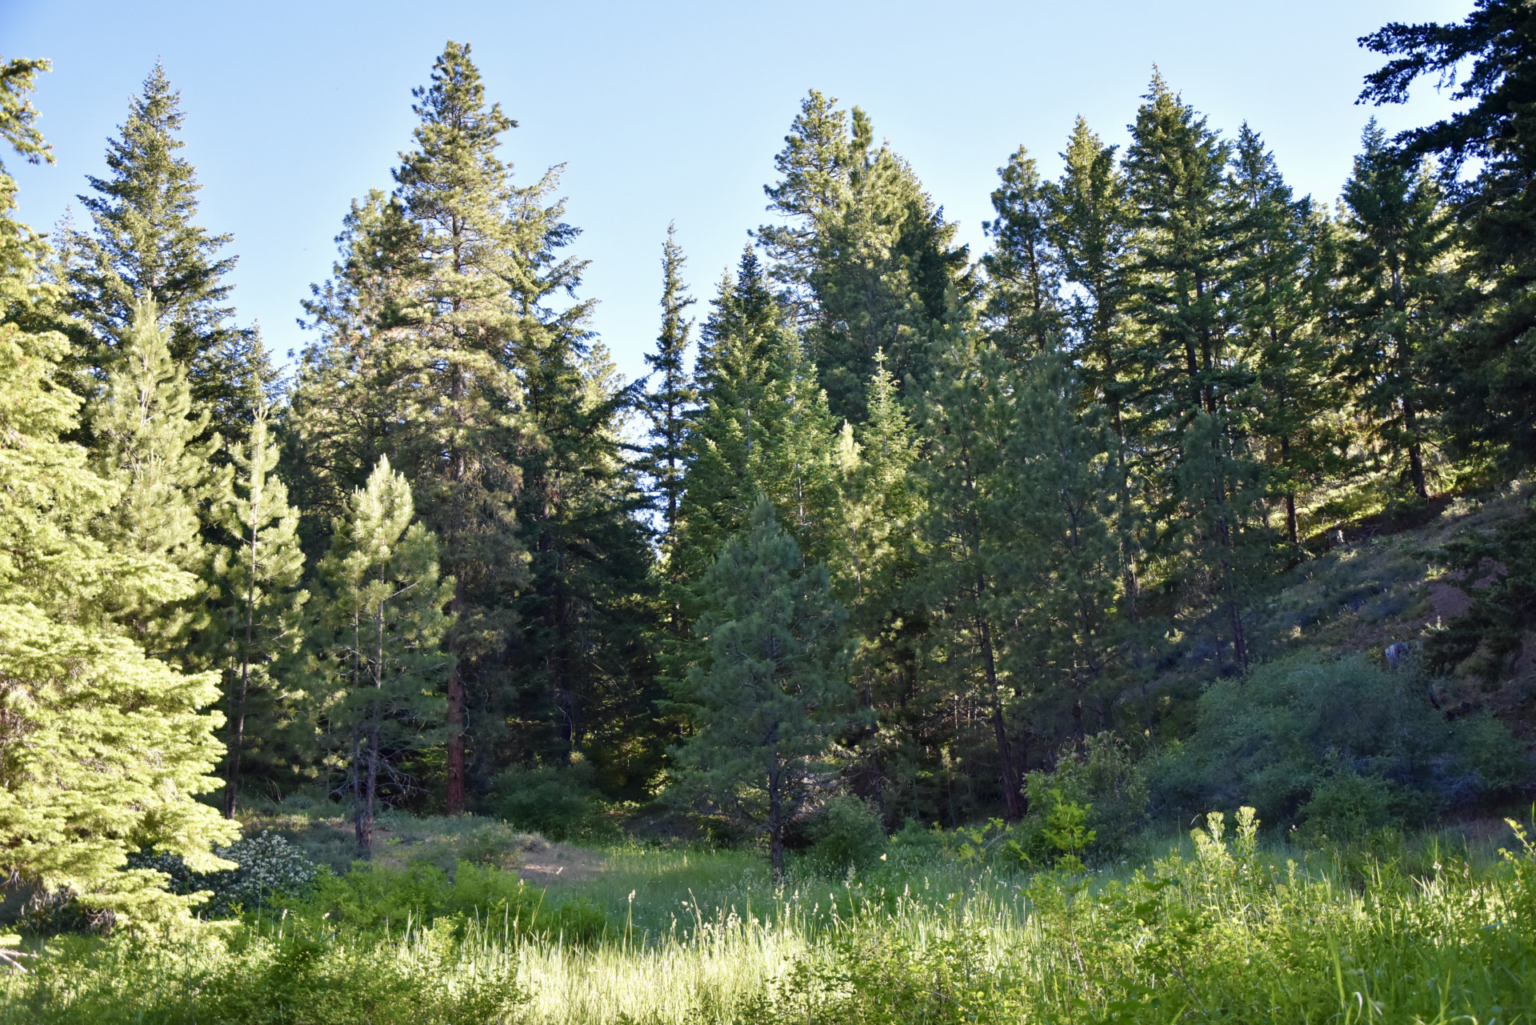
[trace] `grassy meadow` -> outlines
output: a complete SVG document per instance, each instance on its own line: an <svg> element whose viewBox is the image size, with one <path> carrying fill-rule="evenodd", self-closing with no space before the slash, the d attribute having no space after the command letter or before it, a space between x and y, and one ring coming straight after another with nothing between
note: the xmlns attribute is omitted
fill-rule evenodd
<svg viewBox="0 0 1536 1025"><path fill-rule="evenodd" d="M576 1023L1174 1022L1522 1022L1536 1014L1536 857L1515 830L1493 840L1431 834L1410 842L1386 834L1344 849L1307 849L1266 841L1243 815L1214 819L1154 856L1078 871L1072 861L1031 873L951 834L899 832L865 868L817 875L803 859L777 887L753 852L626 846L597 851L551 846L495 823L435 830L444 820L394 820L398 830L437 845L437 853L323 872L311 886L226 921L207 921L177 935L59 935L32 945L37 957L5 978L0 1021L51 1023ZM539 887L520 881L515 864L568 858L573 880ZM445 870L432 861L456 846L476 855ZM487 836L514 839L499 851Z"/></svg>

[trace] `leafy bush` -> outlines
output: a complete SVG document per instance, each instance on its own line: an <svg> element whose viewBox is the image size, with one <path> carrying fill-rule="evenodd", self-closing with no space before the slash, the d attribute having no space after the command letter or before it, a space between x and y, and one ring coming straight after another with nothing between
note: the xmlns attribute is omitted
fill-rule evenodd
<svg viewBox="0 0 1536 1025"><path fill-rule="evenodd" d="M1197 727L1188 741L1162 754L1154 768L1156 805L1186 815L1200 808L1253 805L1267 822L1293 824L1327 781L1338 777L1333 795L1325 792L1315 814L1342 821L1340 804L1349 792L1372 804L1358 813L1365 818L1379 818L1379 798L1390 790L1391 820L1400 825L1430 819L1444 807L1469 803L1513 785L1522 769L1522 756L1506 729L1489 715L1475 714L1451 722L1431 705L1424 680L1409 672L1388 674L1360 655L1334 660L1306 653L1258 666L1245 677L1218 680L1199 699ZM1388 788L1348 781L1347 774L1381 780Z"/></svg>
<svg viewBox="0 0 1536 1025"><path fill-rule="evenodd" d="M556 767L544 765L512 767L493 779L491 803L497 814L515 827L535 831L555 841L606 838L616 830L602 815L596 785L595 774L590 765L580 762L567 767Z"/></svg>
<svg viewBox="0 0 1536 1025"><path fill-rule="evenodd" d="M201 874L189 870L178 855L141 851L129 857L129 867L156 869L168 875L167 889L180 895L209 890L212 896L201 912L210 917L223 917L256 908L276 895L298 895L307 891L316 880L318 869L297 847L279 835L264 830L259 836L244 838L226 847L214 847L215 854L237 864L237 869Z"/></svg>
<svg viewBox="0 0 1536 1025"><path fill-rule="evenodd" d="M1299 815L1307 838L1316 842L1356 842L1382 830L1399 827L1420 804L1415 793L1376 776L1363 776L1347 768L1343 768L1324 779L1313 790L1310 799L1300 808Z"/></svg>
<svg viewBox="0 0 1536 1025"><path fill-rule="evenodd" d="M1050 815L1061 805L1079 806L1086 815L1084 827L1096 836L1089 854L1100 859L1118 856L1145 823L1149 794L1147 775L1124 742L1111 731L1087 737L1081 750L1070 743L1062 749L1053 770L1030 772L1025 778L1030 810L1018 827L1014 838L1031 863L1048 864L1058 853L1047 835Z"/></svg>
<svg viewBox="0 0 1536 1025"><path fill-rule="evenodd" d="M858 797L839 795L828 799L810 825L813 842L805 860L814 870L827 875L842 875L851 868L866 869L877 861L889 844L878 811Z"/></svg>

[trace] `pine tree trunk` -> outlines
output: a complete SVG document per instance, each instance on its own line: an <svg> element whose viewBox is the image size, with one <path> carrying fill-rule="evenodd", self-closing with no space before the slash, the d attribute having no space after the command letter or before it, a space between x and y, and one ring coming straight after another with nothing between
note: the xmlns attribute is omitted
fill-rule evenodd
<svg viewBox="0 0 1536 1025"><path fill-rule="evenodd" d="M1406 396L1402 402L1405 426L1409 439L1410 478L1415 493L1421 500L1428 501L1427 482L1422 453L1422 447L1418 436L1416 412L1411 401Z"/></svg>
<svg viewBox="0 0 1536 1025"><path fill-rule="evenodd" d="M377 782L379 767L379 731L376 725L368 729L367 750L361 776L361 791L356 806L355 830L359 857L364 860L371 859L371 846L374 829Z"/></svg>
<svg viewBox="0 0 1536 1025"><path fill-rule="evenodd" d="M992 718L996 743L1001 765L1001 782L1004 790L1005 814L1009 821L1019 821L1024 814L1020 780L1009 740L997 682L995 659L990 633L989 623L984 618L979 621L980 633L982 641L984 665L992 709Z"/></svg>
<svg viewBox="0 0 1536 1025"><path fill-rule="evenodd" d="M465 740L465 694L458 652L452 652L456 656L447 681L447 773L446 811L450 815L462 815L464 808L466 771ZM455 583L452 611L457 614L464 604L463 583L460 578Z"/></svg>
<svg viewBox="0 0 1536 1025"><path fill-rule="evenodd" d="M782 768L776 767L769 771L769 820L770 862L772 877L775 883L782 883L784 876L784 848L783 844L784 824L782 810Z"/></svg>
<svg viewBox="0 0 1536 1025"><path fill-rule="evenodd" d="M229 746L229 762L227 770L223 812L226 819L235 819L238 792L240 781L248 681L248 662L242 666L242 672L235 705L232 716L232 725Z"/></svg>

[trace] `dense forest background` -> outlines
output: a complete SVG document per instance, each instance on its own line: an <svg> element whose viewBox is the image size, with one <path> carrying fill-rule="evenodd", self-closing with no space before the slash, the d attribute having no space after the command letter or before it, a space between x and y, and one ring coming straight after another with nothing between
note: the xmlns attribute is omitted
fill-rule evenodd
<svg viewBox="0 0 1536 1025"><path fill-rule="evenodd" d="M14 870L122 910L150 900L118 866L139 846L174 851L201 865L245 803L299 793L345 806L366 856L380 808L539 815L661 803L726 842L760 830L778 867L798 825L832 796L856 799L885 825L1024 819L1048 777L1078 766L1102 810L1142 785L1130 765L1163 759L1153 809L1200 809L1246 779L1237 761L1308 715L1321 769L1267 790L1281 822L1329 786L1447 809L1509 794L1522 780L1536 535L1523 513L1425 557L1468 583L1456 615L1416 623L1377 658L1331 664L1307 653L1320 618L1278 596L1362 539L1428 522L1456 499L1520 496L1535 448L1536 162L1526 98L1536 83L1533 17L1517 2L1483 0L1464 24L1386 27L1362 43L1387 59L1362 99L1398 103L1419 76L1452 75L1465 111L1393 139L1371 122L1334 209L1292 192L1257 129L1218 130L1154 70L1122 152L1080 120L1065 134L1062 177L1046 181L1022 146L1000 167L986 252L972 254L867 113L812 90L795 113L765 189L769 216L701 305L676 236L660 241L660 324L645 380L622 382L590 325L576 227L565 222L557 174L515 178L499 147L514 122L484 91L468 46L449 42L414 99L418 125L389 184L344 211L333 273L302 305L312 340L286 376L230 303L231 239L201 226L177 91L155 66L80 199L83 217L45 237L4 218L0 424L1 835ZM46 61L4 65L4 134L24 158L47 159L25 94ZM1350 717L1367 722L1376 742L1315 738Z"/></svg>

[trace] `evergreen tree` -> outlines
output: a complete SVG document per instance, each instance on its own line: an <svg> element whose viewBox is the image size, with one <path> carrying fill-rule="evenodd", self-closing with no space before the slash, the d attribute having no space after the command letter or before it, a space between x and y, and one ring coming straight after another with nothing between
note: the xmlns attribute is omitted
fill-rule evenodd
<svg viewBox="0 0 1536 1025"><path fill-rule="evenodd" d="M182 915L199 900L165 893L162 873L125 867L128 853L142 846L180 855L197 871L232 867L211 854L211 845L234 840L239 829L195 798L219 786L210 773L218 757L218 714L201 711L218 698L212 674L185 674L146 654L135 638L111 625L109 610L157 605L190 596L197 582L156 553L110 550L90 529L118 500L123 482L94 474L83 448L60 439L74 431L79 401L63 384L59 365L68 348L62 335L24 330L18 322L52 299L37 278L37 236L11 218L16 183L0 169L0 231L5 261L0 270L0 495L0 624L0 699L6 711L0 737L0 870L46 892L72 892L86 908L115 914L119 923ZM45 62L12 60L0 66L0 133L24 155L43 157L47 149L33 127L26 94Z"/></svg>
<svg viewBox="0 0 1536 1025"><path fill-rule="evenodd" d="M196 223L199 185L192 164L176 154L185 144L179 137L186 116L161 64L156 63L107 152L108 178L87 177L93 194L78 197L91 218L93 230L67 239L75 256L64 272L72 295L67 308L89 328L76 364L99 368L112 363L111 353L124 347L141 304L150 303L168 332L170 355L186 370L196 404L210 412L213 427L233 437L242 437L277 378L255 329L232 326L233 309L227 303L232 288L223 279L235 266L236 258L219 254L233 236L212 235Z"/></svg>
<svg viewBox="0 0 1536 1025"><path fill-rule="evenodd" d="M518 253L543 252L569 232L548 214L529 209L549 179L529 193L513 189L507 167L496 155L502 133L516 125L496 104L486 104L482 79L465 46L450 42L434 64L431 85L417 90L415 148L402 156L393 197L355 206L342 236L343 254L336 281L317 292L307 309L324 338L309 354L295 404L302 449L327 469L317 485L334 496L355 481L361 452L386 454L411 483L422 519L440 538L442 564L455 580L447 694L447 808L452 814L464 810L467 768L466 687L494 688L514 620L505 595L526 581L526 549L516 530L516 502L523 475L516 458L531 439L519 372L526 373L542 343L524 334L545 332L522 289L563 287L573 271L561 264L540 283L528 281L532 268ZM563 332L586 316L578 307L557 326ZM304 413L321 411L312 425Z"/></svg>
<svg viewBox="0 0 1536 1025"><path fill-rule="evenodd" d="M1441 372L1451 404L1446 416L1461 452L1491 448L1515 472L1536 457L1536 364L1529 339L1536 322L1536 142L1529 99L1536 87L1536 12L1519 0L1478 0L1460 23L1392 23L1360 40L1363 47L1392 59L1366 78L1360 100L1379 104L1406 102L1411 85L1422 76L1433 75L1460 105L1446 119L1402 133L1394 140L1406 164L1428 157L1438 158L1440 183L1465 230L1461 242L1479 282L1475 318L1452 335L1451 362Z"/></svg>
<svg viewBox="0 0 1536 1025"><path fill-rule="evenodd" d="M348 514L335 522L331 547L317 568L320 593L314 607L312 643L314 707L332 758L342 766L345 792L349 792L359 856L369 858L377 806L384 793L401 794L412 787L400 764L405 757L441 740L439 728L446 710L438 683L449 671L451 659L439 646L452 621L443 611L455 593L452 579L439 579L437 540L415 517L410 485L382 457L365 485L353 494Z"/></svg>
<svg viewBox="0 0 1536 1025"><path fill-rule="evenodd" d="M269 433L267 410L259 410L246 443L234 447L231 454L237 474L223 498L215 505L214 517L227 542L214 554L208 598L213 610L204 643L223 676L224 693L229 712L226 738L224 815L234 819L248 748L253 740L259 749L273 747L280 724L275 705L282 699L271 673L280 661L297 653L303 638L301 613L309 593L299 587L305 562L297 537L298 511L290 505L283 480L270 476L279 459L279 447ZM247 728L253 719L261 728Z"/></svg>
<svg viewBox="0 0 1536 1025"><path fill-rule="evenodd" d="M696 628L708 651L707 663L689 673L700 728L676 754L677 774L683 785L704 794L719 811L762 828L768 840L771 867L776 880L784 875L784 836L787 825L831 784L833 741L846 720L849 693L838 666L842 609L831 600L828 572L823 565L807 567L793 539L777 526L772 503L763 497L754 505L749 530L727 544L702 581L703 611Z"/></svg>
<svg viewBox="0 0 1536 1025"><path fill-rule="evenodd" d="M1435 344L1448 327L1447 307L1457 288L1447 254L1452 242L1449 216L1427 167L1405 165L1373 119L1362 134L1362 151L1343 190L1343 296L1346 339L1338 370L1359 389L1361 403L1375 419L1375 435L1393 460L1407 459L1401 474L1420 501L1428 499L1427 451L1433 442L1432 419L1439 398L1429 376Z"/></svg>
<svg viewBox="0 0 1536 1025"><path fill-rule="evenodd" d="M855 107L850 118L833 100L813 90L804 102L775 165L782 179L765 189L771 201L769 209L789 219L788 224L763 226L757 233L774 263L774 276L786 285L786 302L795 326L804 331L808 357L817 364L833 415L859 423L866 416L864 388L874 369L874 353L885 350L898 381L927 376L932 336L947 315L951 289L958 287L968 259L964 247L953 246L954 226L946 223L906 162L885 146L873 149L873 127L864 112Z"/></svg>
<svg viewBox="0 0 1536 1025"><path fill-rule="evenodd" d="M1233 349L1231 303L1240 207L1225 182L1231 148L1156 75L1138 113L1125 163L1136 234L1134 314L1147 331L1134 360L1140 384L1133 432L1143 453L1159 515L1177 524L1169 536L1176 548L1165 553L1178 561L1170 578L1182 584L1187 608L1197 615L1210 607L1217 637L1226 632L1237 665L1246 666L1250 657L1241 606L1245 592L1240 567L1257 565L1258 553L1235 547L1247 540L1260 545L1262 536L1244 529L1261 494L1247 440L1253 419L1252 366Z"/></svg>
<svg viewBox="0 0 1536 1025"><path fill-rule="evenodd" d="M920 476L920 452L915 429L881 353L876 353L876 372L868 388L868 421L856 428L844 423L835 463L843 478L840 522L844 535L831 565L834 592L849 609L850 670L861 704L877 716L867 724L859 743L859 764L848 770L856 783L875 795L889 819L901 810L918 811L912 791L917 775L913 765L923 757L918 740L919 703L915 701L926 624L918 580L926 564L920 535L925 499Z"/></svg>
<svg viewBox="0 0 1536 1025"><path fill-rule="evenodd" d="M206 410L194 415L192 394L183 370L173 359L152 303L136 305L134 318L97 401L88 409L91 433L98 443L93 462L99 474L119 482L120 498L107 515L97 520L96 533L113 549L168 562L188 572L202 573L208 554L200 532L208 501L227 485L229 472L212 467L210 457L222 444L217 434L204 443L194 440L205 434L211 416ZM181 602L174 605L127 606L115 612L155 653L166 653L184 641L200 615L194 607Z"/></svg>
<svg viewBox="0 0 1536 1025"><path fill-rule="evenodd" d="M1129 618L1121 614L1124 576L1115 502L1125 496L1120 463L1112 457L1115 441L1100 407L1084 407L1079 394L1082 386L1066 355L1058 350L1035 355L1021 370L1006 400L1012 420L994 487L999 506L1015 513L996 517L999 533L990 562L995 584L989 599L993 621L1007 625L1009 640L1001 657L1010 677L1035 681L1035 701L1044 714L1070 708L1070 734L1079 745L1090 732L1084 721L1090 705L1097 711L1096 731L1110 728L1108 706L1115 696L1107 688L1124 651ZM1037 721L1036 733L1047 732Z"/></svg>
<svg viewBox="0 0 1536 1025"><path fill-rule="evenodd" d="M983 223L983 228L994 240L993 249L981 259L986 276L983 322L994 333L999 345L1019 359L1032 352L1043 352L1054 345L1060 322L1059 298L1061 286L1058 256L1052 250L1048 229L1053 187L1041 181L1035 162L1021 146L999 170L1000 184L990 197L997 219Z"/></svg>
<svg viewBox="0 0 1536 1025"><path fill-rule="evenodd" d="M1136 388L1127 371L1134 367L1135 329L1125 314L1132 299L1130 270L1132 211L1128 201L1126 178L1117 164L1115 147L1104 144L1079 116L1062 157L1065 167L1059 180L1046 197L1049 209L1045 227L1046 237L1059 262L1062 281L1072 287L1064 305L1074 353L1082 368L1081 397L1103 406L1117 442L1108 455L1117 468L1114 477L1121 490L1115 497L1116 525L1124 583L1124 614L1130 622L1138 621L1139 567L1143 549L1140 539L1146 521L1144 505L1136 496L1131 465L1126 403Z"/></svg>
<svg viewBox="0 0 1536 1025"><path fill-rule="evenodd" d="M975 330L954 331L918 407L925 455L926 518L922 528L930 557L922 575L927 607L944 611L931 642L934 673L942 678L951 703L975 710L991 736L1000 794L1007 819L1017 821L1025 812L1022 777L1025 754L1018 750L1019 734L1010 721L1011 707L1028 694L1026 680L1009 680L999 652L1006 641L994 614L999 605L993 563L1004 529L1000 521L1010 521L1018 511L1004 506L997 489L1012 422L1006 407L1015 385L1012 362Z"/></svg>
<svg viewBox="0 0 1536 1025"><path fill-rule="evenodd" d="M737 275L724 277L704 328L694 375L700 406L691 418L686 437L686 455L676 569L687 581L698 582L731 537L743 530L764 478L765 421L772 423L783 349L790 343L780 318L782 312L769 291L754 251L748 245L740 260Z"/></svg>
<svg viewBox="0 0 1536 1025"><path fill-rule="evenodd" d="M1123 370L1130 354L1123 321L1129 296L1126 263L1129 255L1131 211L1127 203L1125 179L1117 165L1115 147L1104 144L1079 116L1062 158L1065 166L1061 178L1045 196L1048 209L1044 227L1046 240L1059 262L1061 281L1072 287L1064 312L1093 397L1108 410L1111 425L1119 438L1124 439L1123 407L1130 386Z"/></svg>
<svg viewBox="0 0 1536 1025"><path fill-rule="evenodd" d="M1244 124L1237 137L1230 186L1242 208L1234 303L1241 326L1239 343L1255 373L1260 395L1254 433L1267 450L1269 486L1277 490L1283 507L1286 538L1293 547L1301 542L1297 499L1303 488L1319 485L1328 474L1341 472L1341 432L1329 417L1347 402L1341 390L1331 385L1328 362L1330 354L1325 333L1328 291L1336 263L1332 226L1314 211L1309 196L1296 200L1258 134Z"/></svg>
<svg viewBox="0 0 1536 1025"><path fill-rule="evenodd" d="M692 321L686 318L687 308L696 301L686 295L681 273L686 258L675 240L675 227L669 224L667 239L663 247L662 325L654 353L644 356L657 380L644 398L644 408L650 429L651 442L645 451L645 466L663 516L662 553L667 563L668 582L674 586L681 581L677 561L680 504L683 488L686 430L698 394L686 371L686 355ZM680 629L679 611L674 603L672 614L672 630Z"/></svg>

